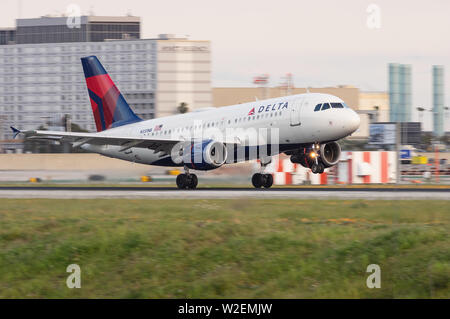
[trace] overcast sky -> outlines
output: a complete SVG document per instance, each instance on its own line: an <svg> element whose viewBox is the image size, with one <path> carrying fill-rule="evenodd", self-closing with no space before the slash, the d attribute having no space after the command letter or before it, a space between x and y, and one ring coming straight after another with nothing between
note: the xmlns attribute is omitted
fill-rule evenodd
<svg viewBox="0 0 450 319"><path fill-rule="evenodd" d="M254 75L264 73L269 74L271 85L279 85L282 76L288 72L293 73L295 86L308 86L313 87L345 84L357 86L363 90L387 90L387 62L411 63L413 70L413 105L431 108L432 102L431 85L431 64L443 64L446 69L446 104L450 106L450 0L423 1L415 0L404 1L326 0L307 1L283 0L228 0L224 1L208 0L98 0L94 2L90 0L22 0L20 6L18 0L1 0L0 26L14 26L16 17L31 18L47 14L63 14L70 3L80 5L83 15L92 12L96 15L124 15L128 13L142 17L143 38L152 38L161 33L188 34L191 39L212 40L213 75L213 86L250 86ZM379 30L367 27L367 20L374 15L367 12L368 6L373 3L380 9L381 24Z"/></svg>

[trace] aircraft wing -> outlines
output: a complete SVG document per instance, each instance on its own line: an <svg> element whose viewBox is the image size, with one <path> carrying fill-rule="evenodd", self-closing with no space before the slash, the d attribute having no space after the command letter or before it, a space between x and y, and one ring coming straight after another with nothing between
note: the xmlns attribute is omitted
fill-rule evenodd
<svg viewBox="0 0 450 319"><path fill-rule="evenodd" d="M134 147L151 149L155 151L161 151L169 154L175 144L186 141L183 139L159 139L143 137L113 136L103 134L95 133L69 132L37 130L21 131L11 126L15 137L19 134L24 134L26 139L50 140L71 143L73 147L79 147L84 144L105 145L116 145L121 146L120 151L124 151ZM239 144L239 142L231 141L228 142L220 141L226 144Z"/></svg>

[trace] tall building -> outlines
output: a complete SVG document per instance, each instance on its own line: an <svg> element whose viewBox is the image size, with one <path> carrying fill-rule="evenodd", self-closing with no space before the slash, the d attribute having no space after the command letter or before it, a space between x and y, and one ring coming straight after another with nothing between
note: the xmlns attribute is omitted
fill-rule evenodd
<svg viewBox="0 0 450 319"><path fill-rule="evenodd" d="M394 63L390 63L388 67L389 69L389 94L390 116L390 122L411 122L412 106L412 86L411 65L400 64Z"/></svg>
<svg viewBox="0 0 450 319"><path fill-rule="evenodd" d="M440 65L433 65L432 68L432 75L433 97L433 131L434 135L439 137L444 135L444 66Z"/></svg>
<svg viewBox="0 0 450 319"><path fill-rule="evenodd" d="M16 39L16 29L14 28L0 28L0 45L12 44L15 43Z"/></svg>
<svg viewBox="0 0 450 319"><path fill-rule="evenodd" d="M45 43L84 42L100 42L115 39L140 39L140 18L132 16L117 17L105 16L82 16L76 19L65 17L54 17L44 16L44 17L28 19L17 19L16 42L18 44Z"/></svg>
<svg viewBox="0 0 450 319"><path fill-rule="evenodd" d="M105 41L101 42L84 41L55 43L46 41L53 41L57 36L50 34L48 38L42 39L45 43L27 43L0 45L0 140L10 139L12 135L9 126L14 125L21 129L36 129L41 126L59 126L65 115L70 115L72 122L89 131L96 131L80 59L82 56L96 55L100 60L134 111L140 116L145 119L175 114L180 103L185 102L190 110L212 106L211 87L211 73L210 42L189 40L188 38L162 34L158 39L105 40L111 36L104 36ZM101 20L90 17L87 21L96 21ZM60 25L63 29L68 27Z"/></svg>

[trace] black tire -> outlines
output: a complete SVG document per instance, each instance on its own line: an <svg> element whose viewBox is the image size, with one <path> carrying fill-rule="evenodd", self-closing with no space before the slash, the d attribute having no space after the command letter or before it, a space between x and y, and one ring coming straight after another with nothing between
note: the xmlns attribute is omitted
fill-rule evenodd
<svg viewBox="0 0 450 319"><path fill-rule="evenodd" d="M265 176L264 188L270 188L273 184L273 176L270 174L264 174Z"/></svg>
<svg viewBox="0 0 450 319"><path fill-rule="evenodd" d="M252 183L255 188L261 188L263 185L265 181L263 174L257 173L252 176Z"/></svg>
<svg viewBox="0 0 450 319"><path fill-rule="evenodd" d="M316 174L318 173L318 169L319 169L318 165L314 163L314 164L311 165L311 169L312 173Z"/></svg>
<svg viewBox="0 0 450 319"><path fill-rule="evenodd" d="M188 188L193 189L195 189L197 187L198 183L198 179L196 175L194 174L190 174L189 177L189 184Z"/></svg>
<svg viewBox="0 0 450 319"><path fill-rule="evenodd" d="M176 179L176 183L178 188L181 189L185 189L187 185L187 178L186 174L179 174Z"/></svg>
<svg viewBox="0 0 450 319"><path fill-rule="evenodd" d="M325 168L323 164L321 163L319 163L318 166L318 173L321 174L323 173Z"/></svg>

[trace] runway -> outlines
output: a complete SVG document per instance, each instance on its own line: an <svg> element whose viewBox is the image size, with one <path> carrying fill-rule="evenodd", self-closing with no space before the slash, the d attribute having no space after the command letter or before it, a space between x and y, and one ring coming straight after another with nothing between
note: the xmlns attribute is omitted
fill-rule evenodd
<svg viewBox="0 0 450 319"><path fill-rule="evenodd" d="M122 186L116 187L104 186L89 187L51 186L37 186L33 187L23 186L1 186L0 191L0 198L40 198L73 199L113 198L146 199L222 199L245 198L270 199L284 198L297 199L356 199L379 200L450 200L450 189L434 188L346 188L320 188L310 187L288 188L255 189L249 188L199 188L195 190L179 190L174 187L144 187Z"/></svg>

